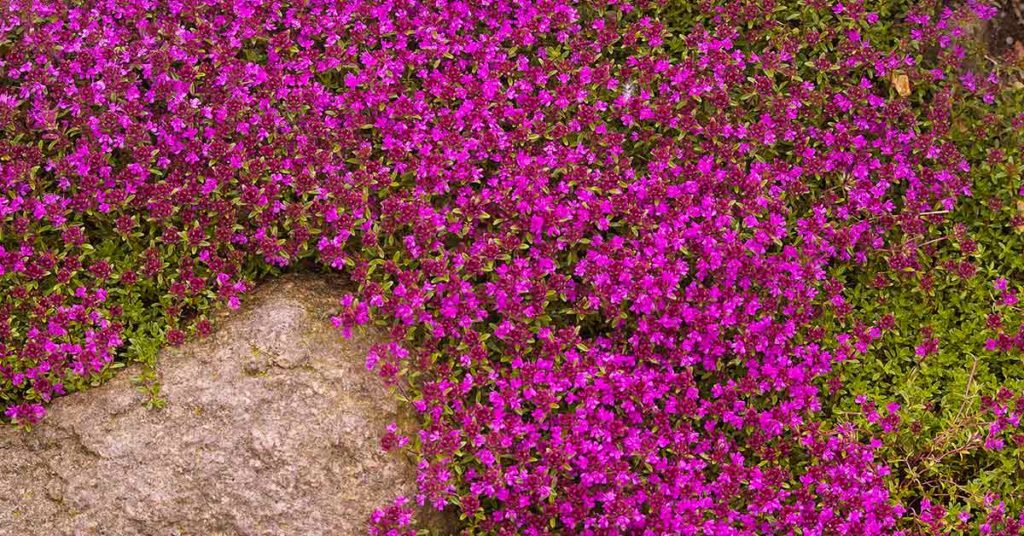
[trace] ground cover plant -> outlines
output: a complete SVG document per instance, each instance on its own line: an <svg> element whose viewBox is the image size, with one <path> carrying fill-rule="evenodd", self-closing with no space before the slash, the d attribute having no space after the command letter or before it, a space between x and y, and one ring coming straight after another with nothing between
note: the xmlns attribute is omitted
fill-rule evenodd
<svg viewBox="0 0 1024 536"><path fill-rule="evenodd" d="M392 342L374 348L367 360L419 414L418 430L392 427L381 446L417 454L420 494L383 507L371 519L375 534L411 534L416 503L457 513L469 534L1018 534L1022 527L1024 374L1020 304L1023 213L1021 154L1024 101L1017 66L985 59L972 35L996 9L985 2L833 1L339 1L1 0L0 15L0 398L12 425L37 424L51 398L99 383L128 362L154 363L157 348L211 331L210 311L236 305L253 283L300 265L343 272L355 285L334 322L345 333L372 322L389 328ZM139 380L160 406L156 377L144 372Z"/></svg>

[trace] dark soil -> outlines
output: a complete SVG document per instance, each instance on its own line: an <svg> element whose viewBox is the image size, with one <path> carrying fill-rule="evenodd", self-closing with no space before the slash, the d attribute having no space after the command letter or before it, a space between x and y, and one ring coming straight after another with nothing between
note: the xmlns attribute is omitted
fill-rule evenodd
<svg viewBox="0 0 1024 536"><path fill-rule="evenodd" d="M1000 13L988 23L987 33L987 44L990 54L999 57L1009 56L1016 61L1024 60L1024 0L1000 0Z"/></svg>

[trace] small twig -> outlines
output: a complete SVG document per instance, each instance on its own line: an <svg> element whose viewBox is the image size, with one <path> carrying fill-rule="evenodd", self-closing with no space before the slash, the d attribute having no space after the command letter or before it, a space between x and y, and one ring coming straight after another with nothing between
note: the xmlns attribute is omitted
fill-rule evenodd
<svg viewBox="0 0 1024 536"><path fill-rule="evenodd" d="M937 458L932 459L933 463L937 463L943 459L954 454L961 453L971 448L975 447L980 439L980 435L976 433L971 435L967 442L963 445L957 448L942 454L942 455Z"/></svg>
<svg viewBox="0 0 1024 536"><path fill-rule="evenodd" d="M950 420L950 426L932 440L928 452L918 458L919 459L929 458L936 450L943 448L951 431L958 431L966 427L961 428L960 420L963 415L968 403L971 388L973 384L979 360L977 356L973 356L974 360L966 384L964 396L961 405L953 419ZM969 446L975 434L972 434L972 438L968 440L968 444L933 459L936 462Z"/></svg>
<svg viewBox="0 0 1024 536"><path fill-rule="evenodd" d="M930 240L919 245L918 247L922 247L933 244L939 242L948 238L948 236L943 236L938 238Z"/></svg>
<svg viewBox="0 0 1024 536"><path fill-rule="evenodd" d="M960 417L966 408L970 391L975 375L978 364L978 357L974 356L973 363L966 384L965 392L962 403L956 415L953 420L957 421Z"/></svg>

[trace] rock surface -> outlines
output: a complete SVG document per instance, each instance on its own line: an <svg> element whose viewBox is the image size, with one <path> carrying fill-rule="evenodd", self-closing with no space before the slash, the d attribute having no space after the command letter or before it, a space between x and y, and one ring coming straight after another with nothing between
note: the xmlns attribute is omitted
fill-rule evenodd
<svg viewBox="0 0 1024 536"><path fill-rule="evenodd" d="M330 312L336 309L339 284L310 277L289 277L267 285L250 294L243 309L227 315L214 335L162 353L159 366L165 409L145 409L145 397L130 381L139 371L128 370L103 386L56 400L44 422L27 433L8 428L0 429L0 535L130 535L163 536L338 535L365 534L369 513L401 494L411 495L415 486L414 467L407 458L382 453L378 440L386 425L396 419L398 407L375 375L364 367L366 352L375 335L362 332L345 341L329 323Z"/></svg>

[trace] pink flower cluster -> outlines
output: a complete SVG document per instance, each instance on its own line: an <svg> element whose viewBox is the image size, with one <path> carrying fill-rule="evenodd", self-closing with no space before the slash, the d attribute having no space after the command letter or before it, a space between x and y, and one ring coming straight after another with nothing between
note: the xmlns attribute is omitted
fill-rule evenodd
<svg viewBox="0 0 1024 536"><path fill-rule="evenodd" d="M877 47L865 35L880 19L861 2L810 1L805 9L827 23L803 32L775 19L773 1L694 2L692 19L668 29L674 5L658 1L358 0L136 0L7 0L0 16L0 282L6 299L0 300L0 388L14 400L6 415L17 422L35 422L66 379L88 377L112 361L141 294L162 310L171 344L210 327L178 323L214 299L234 305L259 271L308 259L349 274L358 287L334 322L345 331L379 318L390 321L392 342L374 349L369 363L411 396L424 424L408 445L420 456L418 504L457 509L479 531L498 534L879 534L892 532L909 509L889 498L887 464L874 456L880 441L822 425L818 379L839 361L864 352L883 328L869 324L832 342L813 324L822 314L849 315L840 283L825 277L828 266L864 262L898 232L910 243L926 240L930 222L969 191L969 164L946 134L957 101L991 102L999 80L963 72L957 10L933 18L931 4L909 15L904 48ZM412 509L400 502L375 514L376 534L408 534ZM931 92L911 103L890 81L901 76ZM892 253L894 271L914 263L913 251ZM930 46L938 57L923 65L908 50ZM391 428L384 446L398 448L407 442Z"/></svg>

